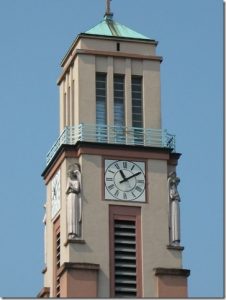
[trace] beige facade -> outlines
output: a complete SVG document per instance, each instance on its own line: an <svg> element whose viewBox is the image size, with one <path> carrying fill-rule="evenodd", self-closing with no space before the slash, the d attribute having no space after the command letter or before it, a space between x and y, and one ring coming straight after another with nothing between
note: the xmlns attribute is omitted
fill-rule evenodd
<svg viewBox="0 0 226 300"><path fill-rule="evenodd" d="M134 152L129 149L123 152L120 150L112 150L106 155L96 153L105 151L102 149L93 154L93 151L84 151L88 154L82 154L78 157L62 159L60 166L61 174L61 208L59 212L60 216L61 236L61 264L68 262L76 262L94 264L98 264L100 269L98 276L98 297L110 297L110 278L109 261L110 257L109 242L109 206L112 205L141 207L142 251L142 293L143 297L157 297L156 277L153 270L159 267L182 269L182 260L181 249L168 249L169 240L168 225L168 213L167 180L168 168L172 171L175 167L172 162L170 155L160 156L155 151L142 156L139 151ZM147 188L147 199L146 203L134 203L104 200L104 159L129 159L140 160L145 162L147 170L146 176ZM83 214L82 231L82 241L73 243L67 242L66 213L66 192L67 170L70 165L75 162L79 162L81 166L82 178L82 191ZM54 219L52 221L50 216L51 206L51 178L47 186L48 191L47 198L49 199L47 207L47 232L48 237L47 244L48 251L47 262L47 270L45 274L45 282L44 286L50 287L50 291L54 291L54 281L53 262L54 260L52 236ZM54 293L49 295L54 297Z"/></svg>
<svg viewBox="0 0 226 300"><path fill-rule="evenodd" d="M125 100L126 115L125 122L126 126L132 126L131 119L131 75L135 75L142 76L144 81L143 88L144 124L144 128L161 128L161 113L160 90L160 63L162 58L155 55L155 49L156 43L152 42L135 42L130 40L122 42L116 39L114 41L108 39L92 38L80 35L70 55L64 63L63 72L58 82L60 89L60 133L64 130L65 126L71 126L81 124L95 124L96 120L96 116L95 97L96 93L95 86L95 76L96 72L101 72L106 73L108 77L107 96L108 101L107 118L107 125L114 125L113 116L113 74L121 74L125 75L125 92L126 90ZM120 53L116 49L117 43L120 43Z"/></svg>
<svg viewBox="0 0 226 300"><path fill-rule="evenodd" d="M47 255L44 273L44 287L49 288L49 297L56 297L56 278L59 277L62 297L111 297L111 279L110 219L110 206L126 206L140 208L141 216L140 248L141 257L140 264L141 272L140 276L141 286L140 295L144 297L157 297L168 293L167 284L173 283L169 295L177 296L177 284L184 283L178 295L183 296L187 295L186 284L186 275L178 272L159 276L155 269L162 268L168 270L182 270L182 253L183 247L169 247L169 222L168 179L169 173L176 170L176 166L180 155L167 149L138 147L100 144L87 145L82 143L72 146L62 146L45 169L43 175L47 190L46 213L46 230L47 234L46 243ZM96 124L96 72L107 73L107 125L114 125L113 93L114 89L113 82L114 74L123 74L125 79L125 126L132 126L131 75L143 76L143 128L161 129L160 69L162 58L156 55L156 42L125 39L91 36L80 34L76 40L62 62L62 74L58 82L60 93L60 134L65 127L81 124ZM145 179L146 199L144 203L133 201L111 201L105 199L104 188L104 159L139 161L144 161L146 170ZM80 239L74 241L68 240L67 227L67 199L66 190L69 167L76 162L81 166L82 182L82 235ZM60 169L60 208L57 214L52 219L52 184L54 176ZM55 247L54 225L60 215L60 268L57 274L55 267L56 259ZM120 42L120 52L116 49ZM94 294L85 293L86 289ZM73 287L78 284L78 291Z"/></svg>

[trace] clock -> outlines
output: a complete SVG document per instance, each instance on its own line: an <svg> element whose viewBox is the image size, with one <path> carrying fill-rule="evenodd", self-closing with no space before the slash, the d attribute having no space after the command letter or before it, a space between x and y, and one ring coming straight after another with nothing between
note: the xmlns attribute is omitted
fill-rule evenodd
<svg viewBox="0 0 226 300"><path fill-rule="evenodd" d="M108 200L134 201L145 202L145 163L143 162L132 161L122 160L105 160L105 199Z"/></svg>
<svg viewBox="0 0 226 300"><path fill-rule="evenodd" d="M60 209L61 205L60 196L61 193L60 188L60 169L53 178L52 180L51 187L51 213L52 219L54 218Z"/></svg>

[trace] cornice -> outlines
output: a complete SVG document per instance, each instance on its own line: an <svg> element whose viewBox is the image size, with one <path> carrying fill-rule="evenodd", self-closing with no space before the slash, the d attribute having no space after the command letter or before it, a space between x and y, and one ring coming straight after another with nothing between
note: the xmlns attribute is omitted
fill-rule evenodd
<svg viewBox="0 0 226 300"><path fill-rule="evenodd" d="M77 49L73 55L72 54L70 60L68 63L57 82L57 85L61 85L60 84L69 70L69 68L73 65L74 61L78 55L87 55L104 56L108 56L118 58L125 58L145 60L156 61L160 63L163 61L163 57L160 56L150 55L133 54L124 52L102 51L92 50L81 49Z"/></svg>
<svg viewBox="0 0 226 300"><path fill-rule="evenodd" d="M151 147L131 145L124 145L101 143L83 142L79 141L74 145L67 145L63 144L58 150L48 165L44 170L42 174L46 184L49 182L59 168L63 161L67 158L78 158L82 155L98 155L108 157L114 156L119 158L122 157L126 157L129 159L133 159L137 158L148 159L165 160L171 163L173 155L173 161L176 162L179 158L181 154L179 153L172 153L172 149L166 148Z"/></svg>

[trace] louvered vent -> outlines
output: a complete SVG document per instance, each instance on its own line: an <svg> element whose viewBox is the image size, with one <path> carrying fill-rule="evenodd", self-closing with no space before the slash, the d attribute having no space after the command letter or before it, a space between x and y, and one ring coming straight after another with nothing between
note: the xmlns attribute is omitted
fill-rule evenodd
<svg viewBox="0 0 226 300"><path fill-rule="evenodd" d="M58 270L60 267L60 232L61 231L57 232L56 237L56 269ZM60 296L60 278L61 277L57 276L56 281L56 297L59 298Z"/></svg>
<svg viewBox="0 0 226 300"><path fill-rule="evenodd" d="M115 297L137 297L137 289L136 250L136 230L135 221L118 220L114 220L114 234L115 268L114 267L115 275Z"/></svg>

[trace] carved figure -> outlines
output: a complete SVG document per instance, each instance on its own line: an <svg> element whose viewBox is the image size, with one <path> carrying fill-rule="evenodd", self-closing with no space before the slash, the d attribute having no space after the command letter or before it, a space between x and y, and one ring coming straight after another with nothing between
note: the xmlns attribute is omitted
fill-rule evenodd
<svg viewBox="0 0 226 300"><path fill-rule="evenodd" d="M67 196L67 219L68 237L69 239L73 239L81 237L81 231L82 213L82 209L81 188L81 175L80 168L79 164L73 164L69 169L68 175L68 179L66 192Z"/></svg>
<svg viewBox="0 0 226 300"><path fill-rule="evenodd" d="M177 187L180 182L180 178L176 176L176 172L171 172L169 175L168 179L169 195L169 219L170 239L170 243L173 245L179 245L180 243L180 207L179 203L180 201L180 197L178 192Z"/></svg>
<svg viewBox="0 0 226 300"><path fill-rule="evenodd" d="M44 262L45 266L47 262L47 244L46 246L47 241L47 237L46 222L46 218L47 220L46 215L46 204L44 204L44 207L43 205L45 211L44 212L43 222L44 228Z"/></svg>

